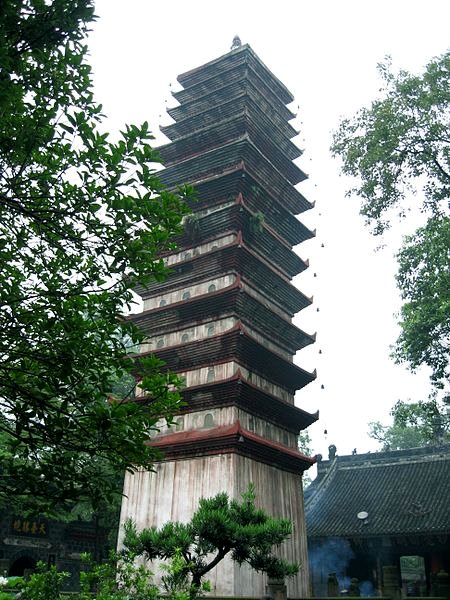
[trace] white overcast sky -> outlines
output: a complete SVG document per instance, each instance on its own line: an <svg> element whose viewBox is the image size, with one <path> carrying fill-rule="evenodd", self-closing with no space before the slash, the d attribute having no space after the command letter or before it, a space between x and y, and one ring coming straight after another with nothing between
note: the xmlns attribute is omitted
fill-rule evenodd
<svg viewBox="0 0 450 600"><path fill-rule="evenodd" d="M328 444L334 443L342 456L356 447L359 453L378 447L367 435L369 420L388 420L388 411L398 398L418 400L427 396L429 388L426 373L411 374L403 367L394 365L389 356L389 347L398 335L394 314L401 306L394 280L396 267L393 255L401 240L400 227L389 234L385 250L374 252L381 240L372 238L358 214L358 199L344 197L349 182L339 175L339 162L330 157L331 133L343 115L349 116L376 96L381 84L375 66L390 53L395 67L419 72L430 58L444 52L449 46L450 3L446 0L270 0L189 0L154 1L148 0L96 0L96 12L99 18L89 39L96 95L109 118L107 125L112 133L127 123L148 121L159 142L167 141L158 132L159 125L171 122L164 109L176 105L169 92L178 88L175 76L226 53L236 33L255 50L264 63L296 95L292 108L299 115L292 125L302 132L295 140L305 151L297 163L310 177L297 187L317 208L300 217L309 227L317 229L317 238L296 248L302 258L310 258L310 269L294 281L305 294L314 295L314 305L298 315L295 323L309 332L317 331L317 344L297 354L296 363L309 370L318 369L317 381L298 393L297 404L310 412L320 411L320 421L310 428L314 451L327 455Z"/></svg>

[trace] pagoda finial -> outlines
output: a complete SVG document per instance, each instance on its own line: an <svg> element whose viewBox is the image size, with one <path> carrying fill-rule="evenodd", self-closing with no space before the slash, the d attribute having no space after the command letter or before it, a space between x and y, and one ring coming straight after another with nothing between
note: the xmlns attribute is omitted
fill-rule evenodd
<svg viewBox="0 0 450 600"><path fill-rule="evenodd" d="M234 36L231 47L231 50L241 47L242 43L240 38L237 34L236 36Z"/></svg>

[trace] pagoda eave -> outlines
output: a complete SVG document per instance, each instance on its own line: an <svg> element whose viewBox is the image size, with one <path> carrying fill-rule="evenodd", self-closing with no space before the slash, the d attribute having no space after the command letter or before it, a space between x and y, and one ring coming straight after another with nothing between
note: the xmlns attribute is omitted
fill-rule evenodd
<svg viewBox="0 0 450 600"><path fill-rule="evenodd" d="M294 100L292 93L286 87L267 67L259 58L248 44L244 44L238 48L197 68L189 70L177 77L177 81L185 88L204 82L213 76L224 72L233 66L244 63L249 64L262 79L269 82L272 89L284 104L288 104Z"/></svg>
<svg viewBox="0 0 450 600"><path fill-rule="evenodd" d="M196 210L200 210L206 206L211 207L229 202L230 197L234 199L241 193L245 203L253 212L262 212L275 231L291 245L296 245L315 236L315 232L310 230L299 221L275 198L269 192L265 192L256 179L243 169L242 164L229 169L225 169L218 174L194 183L196 194L198 198L190 207Z"/></svg>
<svg viewBox="0 0 450 600"><path fill-rule="evenodd" d="M241 63L210 77L206 80L178 91L172 92L172 96L182 105L200 101L210 95L212 90L220 90L222 94L224 90L227 86L245 81L249 81L265 98L280 114L287 122L296 116L286 105L287 103L280 99L272 90L265 80L255 70L251 64L245 63Z"/></svg>
<svg viewBox="0 0 450 600"><path fill-rule="evenodd" d="M267 96L267 86L261 86L259 82L256 78L252 78L248 70L244 80L227 82L203 95L197 97L189 101L174 107L166 109L168 113L175 121L180 122L185 119L192 118L214 107L223 105L224 98L231 99L238 98L244 94L251 98L265 112L271 111L271 117L274 121L282 123L290 121L294 116L292 112L281 102L271 106Z"/></svg>
<svg viewBox="0 0 450 600"><path fill-rule="evenodd" d="M222 106L220 112L215 108L211 109L201 116L164 126L160 126L160 130L173 142L178 142L197 134L204 136L208 127L214 128L218 125L231 122L234 118L241 119L243 114L247 116L248 124L252 126L251 131L257 134L257 138L269 138L278 150L277 154L283 154L282 163L298 158L302 152L292 140L294 131L281 128L271 121L266 113L249 97L240 97ZM217 114L211 123L205 118L205 114L209 117L211 112Z"/></svg>
<svg viewBox="0 0 450 600"><path fill-rule="evenodd" d="M260 389L237 373L231 379L186 388L182 392L183 401L187 404L180 410L179 414L184 414L194 411L202 411L229 406L235 406L285 429L296 435L318 420L318 413L312 414L305 411L288 402Z"/></svg>
<svg viewBox="0 0 450 600"><path fill-rule="evenodd" d="M214 454L236 453L273 466L280 469L301 474L315 463L315 459L306 456L298 451L262 437L241 427L238 422L231 425L218 427L206 430L194 430L162 435L149 441L149 445L162 451L165 457L157 462L172 460L180 460Z"/></svg>
<svg viewBox="0 0 450 600"><path fill-rule="evenodd" d="M260 114L265 114L263 109L258 106L258 98L253 94L248 92L244 92L233 98L228 98L218 105L207 108L201 112L178 121L169 125L159 127L161 130L170 140L175 141L189 134L203 129L208 126L212 126L219 122L230 118L243 112L251 112L257 120ZM270 129L274 134L275 139L281 137L288 142L293 138L299 134L289 123L282 119L275 112L276 118L270 122Z"/></svg>
<svg viewBox="0 0 450 600"><path fill-rule="evenodd" d="M242 281L247 283L256 290L264 289L266 295L288 314L292 316L311 304L311 300L294 287L287 278L283 277L242 243L237 240L226 246L223 246L172 267L173 275L165 282L150 282L145 289L136 286L135 291L144 298L148 298L161 295L203 281L208 281L221 276L241 273Z"/></svg>
<svg viewBox="0 0 450 600"><path fill-rule="evenodd" d="M241 140L234 141L167 168L159 173L161 180L167 187L172 188L179 185L181 181L187 184L195 186L196 182L206 178L227 168L240 165L247 171L258 174L253 176L259 179L264 188L270 191L272 196L282 199L283 204L294 214L298 214L312 207L311 203L291 185L284 175L261 153L248 137Z"/></svg>
<svg viewBox="0 0 450 600"><path fill-rule="evenodd" d="M241 318L245 324L251 326L262 335L266 336L291 354L315 341L315 336L306 333L295 326L289 321L274 312L244 291L239 281L232 285L216 292L213 297L209 294L192 298L188 300L132 315L128 317L149 336L154 336L168 332L190 327L209 322L213 319L230 317Z"/></svg>
<svg viewBox="0 0 450 600"><path fill-rule="evenodd" d="M303 271L308 267L308 263L300 258L278 235L269 222L264 220L258 221L258 215L249 209L243 201L239 203L230 204L198 219L198 227L201 233L194 240L188 228L184 230L183 234L173 240L186 251L203 243L211 241L230 234L241 235L245 244L260 255L264 261L266 256L270 256L271 260L284 275L290 279ZM255 223L258 223L258 229L255 228Z"/></svg>
<svg viewBox="0 0 450 600"><path fill-rule="evenodd" d="M157 148L167 168L175 163L189 159L216 146L220 146L242 138L247 134L255 145L268 156L276 168L294 185L305 179L304 172L290 160L280 149L283 138L275 135L269 136L261 131L261 125L255 122L251 115L244 111L240 115L221 121L212 127L206 127L184 136L166 145ZM301 150L297 150L296 157L301 156Z"/></svg>
<svg viewBox="0 0 450 600"><path fill-rule="evenodd" d="M191 370L226 362L235 361L262 377L288 390L292 393L312 382L315 378L315 374L306 371L260 343L256 340L238 323L235 327L226 332L203 339L164 348L157 348L153 353L165 363L165 368L174 371L180 371L181 364L183 371ZM145 357L147 353L143 353L139 357Z"/></svg>

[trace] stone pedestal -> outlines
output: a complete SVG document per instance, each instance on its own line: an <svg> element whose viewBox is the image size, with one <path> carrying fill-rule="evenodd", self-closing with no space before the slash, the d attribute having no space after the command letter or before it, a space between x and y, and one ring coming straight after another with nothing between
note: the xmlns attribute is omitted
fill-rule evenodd
<svg viewBox="0 0 450 600"><path fill-rule="evenodd" d="M383 595L389 597L394 600L398 600L401 596L401 592L399 582L399 571L396 565L382 567L383 579Z"/></svg>
<svg viewBox="0 0 450 600"><path fill-rule="evenodd" d="M287 600L287 588L283 581L273 580L269 580L266 587L266 594L274 600Z"/></svg>
<svg viewBox="0 0 450 600"><path fill-rule="evenodd" d="M327 586L327 596L330 597L337 597L339 594L339 586L337 578L336 573L333 572L328 575Z"/></svg>

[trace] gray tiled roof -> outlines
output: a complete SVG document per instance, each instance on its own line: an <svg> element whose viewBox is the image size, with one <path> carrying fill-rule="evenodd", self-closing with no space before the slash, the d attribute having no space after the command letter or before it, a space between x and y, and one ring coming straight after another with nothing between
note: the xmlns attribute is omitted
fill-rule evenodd
<svg viewBox="0 0 450 600"><path fill-rule="evenodd" d="M345 537L363 537L385 535L439 534L450 533L450 443L437 447L428 447L416 449L337 457L333 460L320 462L318 470L318 476L305 492L305 507L308 537L340 536ZM367 519L360 519L356 516L362 512L368 513Z"/></svg>

